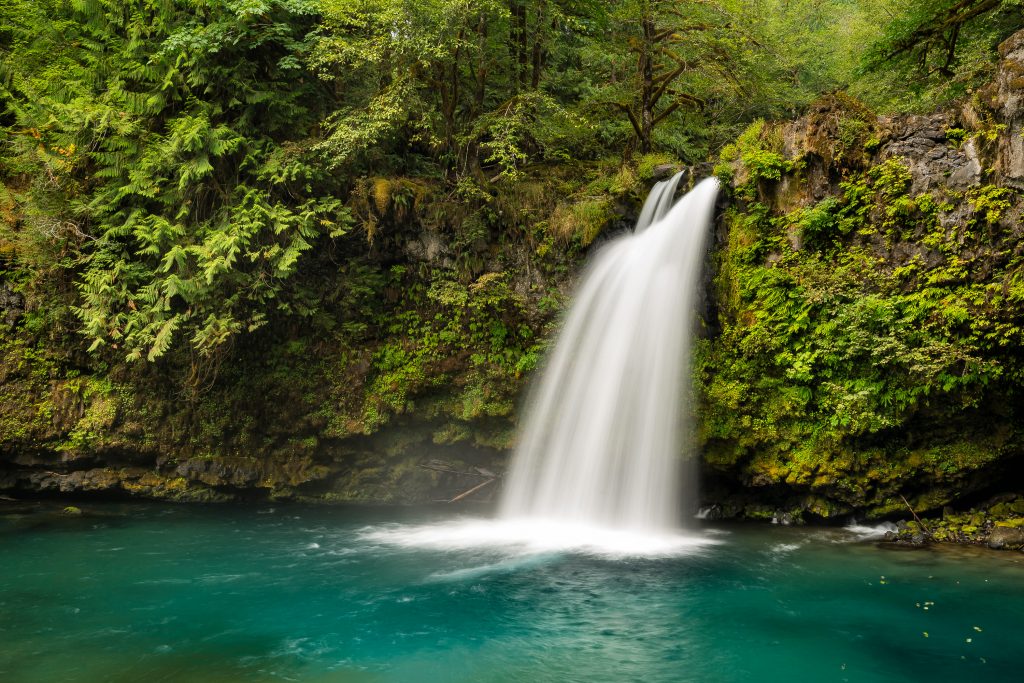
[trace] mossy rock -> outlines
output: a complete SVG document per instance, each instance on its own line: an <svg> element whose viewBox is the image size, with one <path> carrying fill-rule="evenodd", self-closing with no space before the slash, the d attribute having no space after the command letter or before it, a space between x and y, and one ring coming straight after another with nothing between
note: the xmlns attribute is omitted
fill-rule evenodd
<svg viewBox="0 0 1024 683"><path fill-rule="evenodd" d="M989 510L989 515L994 518L1002 518L1011 516L1013 511L1011 507L1010 503L1004 502L992 506Z"/></svg>

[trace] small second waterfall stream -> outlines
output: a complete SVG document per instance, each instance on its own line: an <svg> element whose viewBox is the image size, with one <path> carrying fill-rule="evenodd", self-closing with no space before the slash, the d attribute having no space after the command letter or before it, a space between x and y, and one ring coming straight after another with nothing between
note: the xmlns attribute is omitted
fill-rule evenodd
<svg viewBox="0 0 1024 683"><path fill-rule="evenodd" d="M501 504L501 517L512 520L529 519L651 533L670 531L680 525L682 507L692 502L693 475L685 470L695 459L684 456L690 429L689 382L691 344L706 244L719 187L715 179L704 180L680 201L672 205L681 174L655 186L643 209L635 232L615 240L599 252L584 275L563 328L528 404L519 444L512 461Z"/></svg>

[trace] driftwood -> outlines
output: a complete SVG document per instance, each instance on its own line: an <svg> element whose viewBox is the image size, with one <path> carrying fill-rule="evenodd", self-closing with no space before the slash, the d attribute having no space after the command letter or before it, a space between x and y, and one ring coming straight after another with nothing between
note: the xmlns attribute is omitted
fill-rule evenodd
<svg viewBox="0 0 1024 683"><path fill-rule="evenodd" d="M456 503L466 498L496 481L498 477L494 477L482 483L477 485L449 500L448 503Z"/></svg>
<svg viewBox="0 0 1024 683"><path fill-rule="evenodd" d="M930 529L917 514L904 496L900 494L901 498L910 511L914 518L918 523L922 529L930 538L934 538L934 536Z"/></svg>
<svg viewBox="0 0 1024 683"><path fill-rule="evenodd" d="M447 463L437 460L426 463L421 463L417 466L427 470L466 476L471 476L479 478L496 478L495 474L487 470L478 469L470 471L456 469Z"/></svg>

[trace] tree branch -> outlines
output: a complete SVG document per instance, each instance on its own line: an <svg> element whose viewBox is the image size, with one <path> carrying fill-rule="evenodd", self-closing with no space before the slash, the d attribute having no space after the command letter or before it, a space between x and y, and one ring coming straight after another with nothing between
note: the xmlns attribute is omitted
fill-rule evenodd
<svg viewBox="0 0 1024 683"><path fill-rule="evenodd" d="M639 139L642 138L642 129L632 109L626 105L616 102L611 102L610 104L620 109L625 112Z"/></svg>
<svg viewBox="0 0 1024 683"><path fill-rule="evenodd" d="M656 125L684 105L688 103L701 110L707 105L703 100L687 94L682 93L677 95L677 100L665 110L656 116L651 124Z"/></svg>
<svg viewBox="0 0 1024 683"><path fill-rule="evenodd" d="M917 28L904 38L897 41L890 51L880 58L879 63L887 62L901 55L921 47L927 50L928 44L951 28L958 27L979 16L997 8L1002 4L1002 0L963 0L945 12L945 18L940 14L935 15L931 21Z"/></svg>

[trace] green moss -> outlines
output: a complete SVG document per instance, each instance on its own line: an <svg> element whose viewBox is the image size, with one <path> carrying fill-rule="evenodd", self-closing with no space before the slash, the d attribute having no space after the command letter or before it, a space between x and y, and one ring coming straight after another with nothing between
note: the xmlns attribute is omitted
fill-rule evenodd
<svg viewBox="0 0 1024 683"><path fill-rule="evenodd" d="M87 377L79 382L69 383L69 389L74 392L84 408L84 414L76 422L65 440L57 446L59 450L83 450L95 446L107 436L117 420L120 408L127 402L130 390L123 386L116 386L106 378Z"/></svg>
<svg viewBox="0 0 1024 683"><path fill-rule="evenodd" d="M610 196L584 198L567 205L563 205L558 208L551 218L552 229L565 240L575 240L583 247L589 246L614 217L613 202Z"/></svg>
<svg viewBox="0 0 1024 683"><path fill-rule="evenodd" d="M778 215L772 193L754 192L741 158L753 148L771 148L771 135L755 125L734 148L723 152L741 201L725 214L728 242L716 258L720 335L698 345L695 366L702 398L699 430L708 467L752 483L796 492L807 491L841 509L863 509L874 515L906 514L899 495L910 482L926 493L906 496L923 509L939 509L985 479L974 475L1016 452L1023 438L1006 397L1019 395L1015 378L1024 375L1020 358L1005 352L1024 331L1023 308L1000 300L1020 284L1023 265L1012 236L978 231L944 219L945 214L1013 211L1017 197L1004 191L932 192L910 197L911 174L905 161L894 157L861 172L847 174L839 195ZM896 244L907 257L893 259Z"/></svg>
<svg viewBox="0 0 1024 683"><path fill-rule="evenodd" d="M0 322L0 427L0 444L10 448L45 437L53 428L52 419L55 412L54 396L50 381L59 375L59 367L46 350L30 343L26 339Z"/></svg>
<svg viewBox="0 0 1024 683"><path fill-rule="evenodd" d="M448 445L456 443L468 441L472 436L472 430L465 424L452 422L447 424L441 429L435 431L432 436L433 443L440 445Z"/></svg>
<svg viewBox="0 0 1024 683"><path fill-rule="evenodd" d="M490 449L497 451L509 451L515 447L517 436L517 429L512 425L507 424L489 429L478 429L473 432L473 443L478 447Z"/></svg>
<svg viewBox="0 0 1024 683"><path fill-rule="evenodd" d="M1012 528L1024 528L1024 517L1017 517L1015 518L1002 520L995 522L995 526L1001 527Z"/></svg>
<svg viewBox="0 0 1024 683"><path fill-rule="evenodd" d="M1010 503L1000 503L993 506L989 509L989 514L995 517L1007 517L1011 515L1011 508Z"/></svg>
<svg viewBox="0 0 1024 683"><path fill-rule="evenodd" d="M714 170L715 175L725 183L730 184L736 181L736 192L741 198L751 199L755 198L757 185L763 181L778 181L787 173L793 170L794 164L781 154L781 141L775 129L767 126L763 120L756 120L738 138L736 143L725 147L721 151L719 161Z"/></svg>
<svg viewBox="0 0 1024 683"><path fill-rule="evenodd" d="M661 153L644 154L637 160L636 167L636 175L639 180L648 184L655 179L654 175L654 171L658 166L675 165L681 166L679 161L670 155Z"/></svg>

